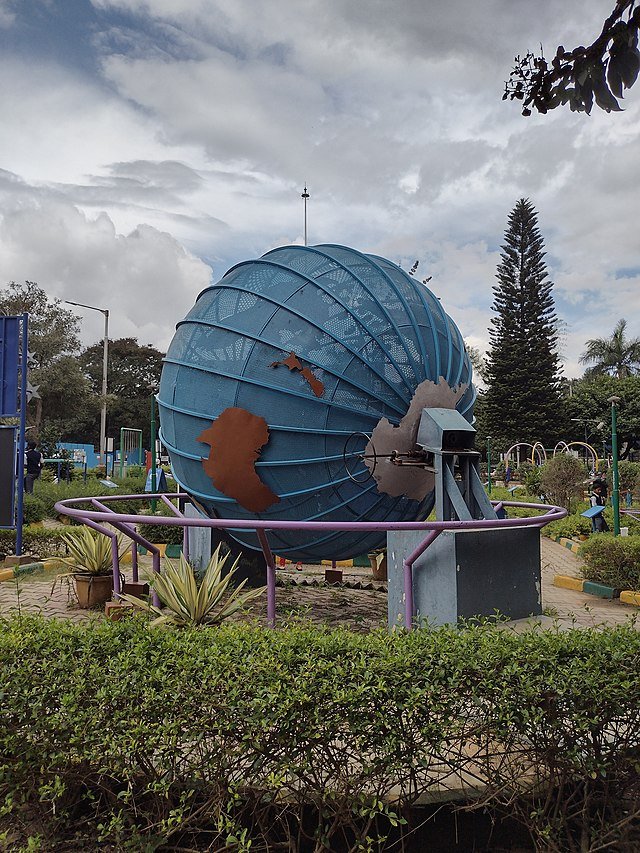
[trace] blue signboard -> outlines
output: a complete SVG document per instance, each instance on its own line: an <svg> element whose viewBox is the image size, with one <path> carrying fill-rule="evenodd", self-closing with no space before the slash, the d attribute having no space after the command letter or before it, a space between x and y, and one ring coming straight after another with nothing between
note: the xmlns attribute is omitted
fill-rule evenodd
<svg viewBox="0 0 640 853"><path fill-rule="evenodd" d="M20 333L20 317L10 317L0 316L0 417L16 417L19 412L18 402L19 392L18 376Z"/></svg>
<svg viewBox="0 0 640 853"><path fill-rule="evenodd" d="M592 518L598 515L604 511L605 507L600 505L597 505L592 507L581 513L581 516L588 518Z"/></svg>

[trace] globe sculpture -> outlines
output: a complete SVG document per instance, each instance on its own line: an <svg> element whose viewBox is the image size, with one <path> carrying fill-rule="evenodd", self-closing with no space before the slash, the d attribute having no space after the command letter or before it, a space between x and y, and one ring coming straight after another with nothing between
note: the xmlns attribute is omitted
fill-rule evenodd
<svg viewBox="0 0 640 853"><path fill-rule="evenodd" d="M161 438L168 451L176 480L209 517L276 520L355 521L405 521L425 518L433 507L433 485L419 473L388 465L391 445L412 443L422 407L429 405L455 407L471 422L475 397L469 361L460 332L428 288L388 260L339 245L283 246L230 269L220 281L204 290L187 316L178 325L163 366L159 397ZM323 531L279 530L268 533L274 552L292 559L345 559L385 545L385 532L335 532L329 526ZM245 547L260 548L255 533L238 530L231 533Z"/></svg>

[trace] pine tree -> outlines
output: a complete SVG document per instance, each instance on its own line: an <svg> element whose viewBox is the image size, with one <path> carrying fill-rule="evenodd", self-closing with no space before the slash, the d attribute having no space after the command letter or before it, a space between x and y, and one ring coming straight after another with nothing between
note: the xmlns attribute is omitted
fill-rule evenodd
<svg viewBox="0 0 640 853"><path fill-rule="evenodd" d="M536 211L528 199L520 199L510 214L500 261L497 270L492 309L497 315L491 319L489 352L487 362L489 385L486 396L486 419L489 433L498 445L509 445L518 441L541 441L547 446L553 446L563 427L560 403L557 320L552 293L553 283L549 280L545 262L544 242L538 228Z"/></svg>

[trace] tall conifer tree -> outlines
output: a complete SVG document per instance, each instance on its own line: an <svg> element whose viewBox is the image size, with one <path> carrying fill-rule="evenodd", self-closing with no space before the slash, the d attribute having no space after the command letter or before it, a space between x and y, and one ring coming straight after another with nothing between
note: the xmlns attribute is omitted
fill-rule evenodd
<svg viewBox="0 0 640 853"><path fill-rule="evenodd" d="M493 316L489 333L491 346L487 361L489 386L486 395L486 417L489 434L502 444L520 441L541 441L547 446L554 443L563 426L560 410L557 320L552 293L553 283L549 280L545 262L544 242L537 225L537 214L529 199L520 199L510 214L496 276L499 282L494 286Z"/></svg>

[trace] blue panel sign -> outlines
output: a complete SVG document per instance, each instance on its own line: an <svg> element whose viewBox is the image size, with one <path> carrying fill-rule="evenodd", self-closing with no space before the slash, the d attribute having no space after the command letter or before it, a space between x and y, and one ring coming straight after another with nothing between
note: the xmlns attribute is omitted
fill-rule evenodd
<svg viewBox="0 0 640 853"><path fill-rule="evenodd" d="M0 316L0 417L16 417L18 413L18 394L19 390L18 381L19 348L20 336L20 318Z"/></svg>
<svg viewBox="0 0 640 853"><path fill-rule="evenodd" d="M600 505L597 505L592 507L581 513L581 516L588 518L592 518L598 515L604 511L605 507Z"/></svg>

